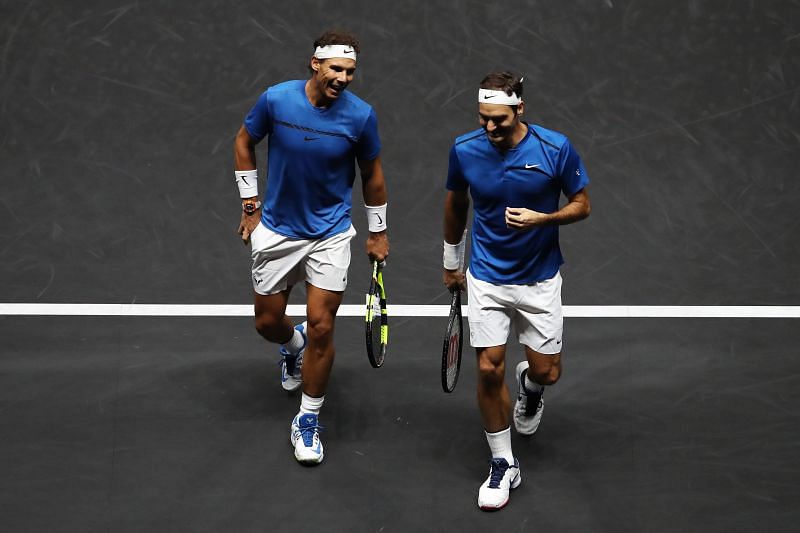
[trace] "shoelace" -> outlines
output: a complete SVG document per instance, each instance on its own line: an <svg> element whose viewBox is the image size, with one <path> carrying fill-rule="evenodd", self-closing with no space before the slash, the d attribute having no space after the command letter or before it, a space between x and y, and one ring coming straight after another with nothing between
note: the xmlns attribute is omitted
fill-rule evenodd
<svg viewBox="0 0 800 533"><path fill-rule="evenodd" d="M542 404L542 396L538 394L538 400L534 402L529 399L525 404L522 415L526 416L531 416L535 415L538 411ZM535 409L532 409L532 405L536 405Z"/></svg>
<svg viewBox="0 0 800 533"><path fill-rule="evenodd" d="M490 474L490 481L488 487L491 488L499 488L500 483L509 467L510 467L506 460L501 458L493 458L490 462L491 467Z"/></svg>
<svg viewBox="0 0 800 533"><path fill-rule="evenodd" d="M324 428L318 424L308 426L304 426L298 427L305 446L310 448L313 444L313 440L315 435Z"/></svg>
<svg viewBox="0 0 800 533"><path fill-rule="evenodd" d="M297 355L283 355L278 359L277 365L281 367L286 366L286 375L294 377L298 369L297 360ZM289 372L289 359L293 359L291 367L293 372ZM302 358L301 362L299 366L302 367Z"/></svg>

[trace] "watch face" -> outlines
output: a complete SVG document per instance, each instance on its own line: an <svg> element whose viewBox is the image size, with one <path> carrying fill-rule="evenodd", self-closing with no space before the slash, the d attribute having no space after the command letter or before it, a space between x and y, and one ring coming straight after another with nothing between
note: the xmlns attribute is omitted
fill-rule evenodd
<svg viewBox="0 0 800 533"><path fill-rule="evenodd" d="M248 203L244 204L243 209L247 214L253 214L256 210L256 205L253 203Z"/></svg>

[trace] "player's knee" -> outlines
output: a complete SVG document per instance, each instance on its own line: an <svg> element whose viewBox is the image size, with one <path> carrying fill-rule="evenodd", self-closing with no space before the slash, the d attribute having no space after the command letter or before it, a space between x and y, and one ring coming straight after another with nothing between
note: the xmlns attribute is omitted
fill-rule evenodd
<svg viewBox="0 0 800 533"><path fill-rule="evenodd" d="M261 313L255 317L255 327L259 334L268 340L275 342L280 342L274 339L279 335L282 321L266 313Z"/></svg>
<svg viewBox="0 0 800 533"><path fill-rule="evenodd" d="M561 368L560 364L550 364L548 365L538 365L531 373L531 369L528 369L529 375L535 382L546 386L555 384L560 379L561 373Z"/></svg>
<svg viewBox="0 0 800 533"><path fill-rule="evenodd" d="M315 318L309 317L307 333L308 337L317 345L329 343L333 341L333 321L332 317L317 317Z"/></svg>
<svg viewBox="0 0 800 533"><path fill-rule="evenodd" d="M494 386L502 384L504 380L504 363L502 360L498 361L493 360L487 357L481 357L479 360L479 378L484 385Z"/></svg>

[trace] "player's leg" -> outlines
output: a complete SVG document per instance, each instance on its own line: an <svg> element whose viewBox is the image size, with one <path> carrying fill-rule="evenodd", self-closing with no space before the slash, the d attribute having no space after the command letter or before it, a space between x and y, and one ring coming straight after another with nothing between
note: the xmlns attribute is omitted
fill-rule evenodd
<svg viewBox="0 0 800 533"><path fill-rule="evenodd" d="M515 373L517 384L517 398L514 408L514 423L519 434L532 435L538 429L543 415L545 387L555 384L561 376L561 356L563 329L563 317L561 303L561 277L557 273L555 277L524 288L522 298L522 307L516 316L516 326L520 341L525 347L526 358L516 366Z"/></svg>
<svg viewBox="0 0 800 533"><path fill-rule="evenodd" d="M515 427L518 433L525 435L531 435L535 433L540 425L544 409L544 395L545 387L554 384L561 375L561 354L544 354L537 352L525 346L526 359L517 365L515 371L515 376L517 384L517 397L514 407L513 415Z"/></svg>
<svg viewBox="0 0 800 533"><path fill-rule="evenodd" d="M543 354L535 351L526 346L526 359L530 366L527 370L526 375L526 379L542 386L548 386L553 385L558 381L561 376L562 371L561 360L561 353L549 354Z"/></svg>
<svg viewBox="0 0 800 533"><path fill-rule="evenodd" d="M351 230L316 243L304 263L307 292L307 326L308 344L304 355L303 386L300 409L293 420L290 434L297 461L306 464L319 464L323 458L323 448L320 438L319 414L325 399L325 393L331 372L335 355L334 342L335 317L342 300L347 281L347 271L350 260L350 240L356 231Z"/></svg>
<svg viewBox="0 0 800 533"><path fill-rule="evenodd" d="M517 487L521 481L518 461L514 457L512 448L509 416L510 406L509 390L505 383L505 345L476 348L478 360L478 379L477 392L479 408L491 454L489 475L479 489L478 502L479 507L484 510L498 510L508 503L510 489Z"/></svg>
<svg viewBox="0 0 800 533"><path fill-rule="evenodd" d="M291 319L285 313L292 288L288 288L277 293L266 295L254 293L255 326L257 331L263 338L272 343L283 344L289 341L293 335L294 325Z"/></svg>
<svg viewBox="0 0 800 533"><path fill-rule="evenodd" d="M273 232L260 223L251 235L252 277L254 293L255 326L260 335L270 342L281 344L281 384L285 390L296 390L301 384L302 353L305 346L304 325L294 326L291 319L286 316L286 309L293 284L297 281L299 266L311 241L292 240Z"/></svg>
<svg viewBox="0 0 800 533"><path fill-rule="evenodd" d="M343 297L343 292L336 292L323 289L307 284L307 313L308 327L307 331L308 345L306 350L303 380L303 390L305 394L319 398L325 394L335 355L334 340L335 318Z"/></svg>
<svg viewBox="0 0 800 533"><path fill-rule="evenodd" d="M505 383L505 344L497 346L481 347L476 348L478 363L477 398L483 424L487 433L493 433L509 428L510 398L508 388Z"/></svg>
<svg viewBox="0 0 800 533"><path fill-rule="evenodd" d="M476 350L478 365L477 397L486 436L491 452L489 475L479 489L478 504L482 510L498 510L508 503L510 489L517 487L521 481L519 465L512 452L509 415L510 407L509 391L505 383L505 346L511 322L511 315L504 302L510 297L513 302L513 296L506 288L477 280L468 271L467 276L469 299L470 342Z"/></svg>
<svg viewBox="0 0 800 533"><path fill-rule="evenodd" d="M260 335L270 342L280 344L281 386L288 391L297 390L301 384L301 376L303 361L303 354L306 344L305 323L295 325L285 312L292 286L275 294L265 295L255 293L254 298L255 320L255 326Z"/></svg>
<svg viewBox="0 0 800 533"><path fill-rule="evenodd" d="M308 343L304 354L303 375L303 390L300 409L292 422L290 438L295 450L295 456L298 461L305 464L317 464L323 461L324 453L320 437L319 415L325 399L325 393L335 357L334 340L335 315L342 301L343 293L326 290L307 284L307 329Z"/></svg>

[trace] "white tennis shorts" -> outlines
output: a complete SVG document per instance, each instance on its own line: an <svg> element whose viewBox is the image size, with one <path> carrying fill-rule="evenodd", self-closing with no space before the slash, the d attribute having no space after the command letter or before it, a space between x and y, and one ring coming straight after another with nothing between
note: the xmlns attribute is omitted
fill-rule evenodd
<svg viewBox="0 0 800 533"><path fill-rule="evenodd" d="M322 240L294 239L275 233L260 222L251 235L252 277L254 292L263 295L275 294L304 280L316 287L332 291L344 291L347 285L347 274L351 258L350 242L356 232L352 225L347 231Z"/></svg>
<svg viewBox="0 0 800 533"><path fill-rule="evenodd" d="M506 345L513 320L519 342L537 352L544 354L554 354L562 352L563 318L561 296L562 277L558 272L550 279L528 285L497 285L476 279L467 271L468 311L470 334L470 344L474 347L484 347Z"/></svg>

